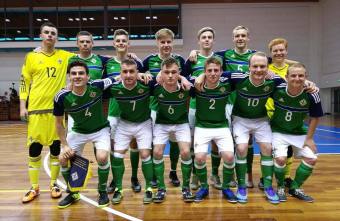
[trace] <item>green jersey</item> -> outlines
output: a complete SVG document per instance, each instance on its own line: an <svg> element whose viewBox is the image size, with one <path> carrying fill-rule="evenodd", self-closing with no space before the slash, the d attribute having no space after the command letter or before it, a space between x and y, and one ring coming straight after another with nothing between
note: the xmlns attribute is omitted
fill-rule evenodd
<svg viewBox="0 0 340 221"><path fill-rule="evenodd" d="M307 133L307 128L304 124L304 119L307 117L308 113L310 117L319 117L323 116L323 114L320 97L319 93L314 93L310 94L302 91L302 93L296 96L292 96L288 94L286 87L278 89L274 92L273 97L275 110L271 122L272 131L286 134L299 135L303 135Z"/></svg>
<svg viewBox="0 0 340 221"><path fill-rule="evenodd" d="M265 105L268 99L272 94L275 88L284 85L285 80L276 75L275 75L273 79L265 80L260 86L255 86L251 81L249 76L245 74L238 74L237 78L238 84L237 82L235 86L236 90L236 99L233 108L233 115L245 118L252 119L266 117L267 115L267 111Z"/></svg>
<svg viewBox="0 0 340 221"><path fill-rule="evenodd" d="M197 77L204 73L204 66L207 59L213 56L215 56L221 59L222 63L223 61L223 59L219 56L212 53L211 55L207 57L200 54L197 55L197 60L195 63L191 61L188 59L185 63L185 67L184 67L186 74L192 77ZM196 109L196 100L195 98L191 98L190 103L190 108L192 109Z"/></svg>
<svg viewBox="0 0 340 221"><path fill-rule="evenodd" d="M120 75L121 67L121 62L116 59L118 58L114 57L110 59L109 59L106 64L106 73L108 77L115 77L119 75ZM116 117L120 116L120 111L119 106L115 98L110 98L108 112L108 116ZM142 71L142 64L140 60L136 60L134 59L137 65L137 69L140 71Z"/></svg>
<svg viewBox="0 0 340 221"><path fill-rule="evenodd" d="M116 99L118 103L120 111L120 118L124 120L137 123L147 121L150 117L149 100L151 90L149 85L145 85L137 81L137 82L134 88L130 90L126 88L122 82L118 82L111 87L110 91L110 95Z"/></svg>
<svg viewBox="0 0 340 221"><path fill-rule="evenodd" d="M188 122L188 111L187 104L189 97L189 91L184 91L178 85L178 90L171 92L167 91L163 86L157 85L154 90L153 95L158 101L158 108L156 118L156 124L182 124Z"/></svg>
<svg viewBox="0 0 340 221"><path fill-rule="evenodd" d="M84 58L79 57L79 55L75 55L69 59L68 63L70 64L72 62L77 61L81 61L85 63L88 67L89 71L89 75L91 80L102 79L103 76L104 66L108 58L101 56L93 54L92 53L90 57L84 59Z"/></svg>
<svg viewBox="0 0 340 221"><path fill-rule="evenodd" d="M144 59L143 64L143 70L142 72L144 73L148 71L155 77L156 77L161 70L161 65L163 61L158 54L153 54ZM180 71L182 76L187 76L186 72L185 74L184 66L185 60L180 55L176 54L172 54L171 57L175 58L177 61L179 65ZM153 110L157 110L157 99L156 99L152 97L151 98L150 108Z"/></svg>
<svg viewBox="0 0 340 221"><path fill-rule="evenodd" d="M219 82L217 86L213 89L204 88L204 91L201 92L196 90L195 92L196 100L196 122L195 126L205 128L218 128L229 127L226 117L225 112L225 108L227 101L227 96L231 93L232 89L232 85L231 76L229 72L228 75L222 75Z"/></svg>
<svg viewBox="0 0 340 221"><path fill-rule="evenodd" d="M251 50L249 49L243 54L239 54L234 50L236 49L227 49L229 50L225 50L217 52L216 54L220 56L224 59L224 64L226 67L226 71L235 72L248 72L249 70L249 60L252 54L256 52L255 50Z"/></svg>
<svg viewBox="0 0 340 221"><path fill-rule="evenodd" d="M57 93L55 97L54 104L54 110L53 112L55 116L63 116L65 111L73 118L74 122L72 130L78 133L87 134L93 133L98 131L105 127L109 127L109 123L105 117L103 111L102 98L103 90L109 87L113 84L113 80L108 78L107 79L92 81L88 84L86 90L83 95L78 95L69 90L64 89Z"/></svg>

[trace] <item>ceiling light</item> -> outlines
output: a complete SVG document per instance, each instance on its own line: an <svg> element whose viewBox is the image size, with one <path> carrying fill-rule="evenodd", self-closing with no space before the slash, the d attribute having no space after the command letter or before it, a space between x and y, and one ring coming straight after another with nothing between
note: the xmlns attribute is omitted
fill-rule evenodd
<svg viewBox="0 0 340 221"><path fill-rule="evenodd" d="M126 20L126 17L121 17L121 20Z"/></svg>
<svg viewBox="0 0 340 221"><path fill-rule="evenodd" d="M148 16L144 17L148 20L150 19L150 16Z"/></svg>
<svg viewBox="0 0 340 221"><path fill-rule="evenodd" d="M119 18L118 17L114 17L114 20L118 20Z"/></svg>
<svg viewBox="0 0 340 221"><path fill-rule="evenodd" d="M69 21L73 21L73 18L68 18Z"/></svg>
<svg viewBox="0 0 340 221"><path fill-rule="evenodd" d="M49 21L50 20L46 18L42 19L45 21Z"/></svg>
<svg viewBox="0 0 340 221"><path fill-rule="evenodd" d="M11 20L6 18L5 20L6 22L10 22Z"/></svg>
<svg viewBox="0 0 340 221"><path fill-rule="evenodd" d="M92 17L88 19L92 21L96 19Z"/></svg>
<svg viewBox="0 0 340 221"><path fill-rule="evenodd" d="M40 22L43 20L39 18L35 19Z"/></svg>
<svg viewBox="0 0 340 221"><path fill-rule="evenodd" d="M155 20L159 18L157 16L153 16L153 20L154 18Z"/></svg>

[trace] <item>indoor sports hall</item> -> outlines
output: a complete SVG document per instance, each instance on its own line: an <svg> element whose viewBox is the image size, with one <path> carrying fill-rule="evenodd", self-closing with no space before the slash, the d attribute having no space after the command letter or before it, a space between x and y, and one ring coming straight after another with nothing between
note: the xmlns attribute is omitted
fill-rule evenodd
<svg viewBox="0 0 340 221"><path fill-rule="evenodd" d="M23 221L56 220L128 220L132 221L147 220L264 220L292 221L299 220L340 220L339 186L340 136L340 45L337 38L340 34L340 2L336 0L288 0L284 1L262 0L201 0L104 0L100 1L90 0L69 1L65 0L0 0L0 198L0 220ZM304 64L307 72L307 79L315 83L319 90L323 113L317 126L313 137L317 148L317 161L312 174L302 187L306 194L314 198L314 202L306 202L290 196L286 190L287 201L274 204L268 202L263 191L257 187L261 176L260 148L254 141L253 187L248 189L248 203L229 203L223 195L221 190L214 188L210 179L211 169L210 145L206 164L210 194L202 201L189 203L182 200L181 187L172 185L169 177L170 167L170 146L167 142L164 152L166 196L164 202L158 203L143 204L144 186L145 182L140 159L137 174L142 188L142 192L135 192L130 188L131 167L129 150L124 157L125 171L123 178L123 198L119 204L112 204L113 193L108 195L110 202L108 206L98 207L98 181L97 164L92 144L86 144L82 155L90 161L92 174L85 189L81 190L79 201L63 209L58 208L58 204L67 194L65 181L60 172L56 182L62 191L62 197L54 200L50 196L50 181L51 173L49 147L44 147L41 152L39 182L40 193L32 201L23 203L22 199L30 187L29 169L28 124L20 114L20 104L25 85L27 94L31 93L31 86L23 81L24 63L28 53L40 53L44 49L40 26L46 22L52 22L58 30L58 39L54 48L77 54L80 50L77 45L77 33L85 30L92 34L93 46L89 55L96 54L110 58L119 52L114 46L114 34L117 29L125 29L128 33L129 43L128 50L142 61L151 54L158 54L157 42L155 36L158 30L166 28L173 32L172 53L181 55L186 61L193 49L199 54L200 47L198 33L203 27L211 27L214 31L212 48L214 52L234 48L237 42L233 42L235 26L247 27L248 41L245 49L265 52L272 62L271 49L267 46L272 39L283 38L288 41L286 59ZM291 170L291 176L293 179L301 160L294 157ZM177 175L182 185L181 158L177 165ZM222 181L223 168L223 160L218 170ZM107 115L108 100L104 99L104 111ZM276 191L277 183L273 174L273 186ZM54 73L47 69L48 76L53 78ZM111 168L107 184L112 180ZM41 90L37 96L45 96ZM238 187L230 187L236 193ZM304 123L308 126L308 115ZM55 62L62 63L60 58ZM158 191L152 188L154 194Z"/></svg>

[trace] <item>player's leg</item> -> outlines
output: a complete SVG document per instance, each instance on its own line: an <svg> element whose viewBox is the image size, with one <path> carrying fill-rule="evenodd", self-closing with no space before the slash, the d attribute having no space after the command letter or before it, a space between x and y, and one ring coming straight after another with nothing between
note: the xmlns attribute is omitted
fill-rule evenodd
<svg viewBox="0 0 340 221"><path fill-rule="evenodd" d="M188 123L184 123L186 124L182 124L176 125L175 132L176 139L178 143L180 150L181 161L182 181L182 196L184 201L187 202L192 202L194 199L194 197L190 190L190 178L192 167L193 162L191 158L191 153L190 149L191 143L191 139L190 128Z"/></svg>
<svg viewBox="0 0 340 221"><path fill-rule="evenodd" d="M107 182L110 170L109 153L111 148L110 139L110 128L106 127L95 133L93 135L91 138L96 149L96 158L98 165L98 171L97 169L98 177L98 194L99 192L98 203L99 207L104 207L108 205L109 204L109 200L106 188L107 184Z"/></svg>
<svg viewBox="0 0 340 221"><path fill-rule="evenodd" d="M218 128L220 129L215 129L216 131L216 136L214 139L218 147L220 155L222 156L223 162L223 178L222 193L227 200L231 203L235 203L237 202L237 198L233 192L230 188L230 183L233 178L235 165L234 148L233 139L230 131L229 128Z"/></svg>
<svg viewBox="0 0 340 221"><path fill-rule="evenodd" d="M189 122L191 137L191 146L192 144L190 151L191 151L191 155L192 161L194 162L195 156L193 144L194 144L194 139L195 121L195 117L196 109L190 108L189 109L188 118ZM196 174L196 170L194 164L195 163L193 163L192 164L192 177L190 186L192 190L197 190L199 187L199 180Z"/></svg>
<svg viewBox="0 0 340 221"><path fill-rule="evenodd" d="M305 135L301 136L294 136L295 139L296 149L293 150L296 151L296 157L301 158L302 158L302 160L300 164L296 170L296 173L289 190L289 194L301 200L308 202L313 202L314 200L313 198L304 193L303 189L301 187L303 184L309 177L312 173L317 161L317 156L308 146L304 146L304 142L306 137Z"/></svg>
<svg viewBox="0 0 340 221"><path fill-rule="evenodd" d="M247 163L247 178L246 182L247 188L252 188L254 187L253 180L253 176L252 172L253 164L254 152L253 141L253 137L250 133L250 137L248 143Z"/></svg>
<svg viewBox="0 0 340 221"><path fill-rule="evenodd" d="M61 149L61 145L60 140L54 140L52 144L50 146L50 150L49 163L51 174L50 187L51 193L51 197L53 198L57 198L61 197L62 193L59 187L56 182L57 179L59 175L60 171L59 157Z"/></svg>
<svg viewBox="0 0 340 221"><path fill-rule="evenodd" d="M115 180L113 176L113 169L112 164L113 166L114 152L114 139L117 127L119 120L119 118L117 117L108 116L108 118L107 118L110 124L111 132L110 131L111 141L110 162L112 174L112 179L108 187L107 186L107 191L108 193L112 193L114 192L116 187Z"/></svg>
<svg viewBox="0 0 340 221"><path fill-rule="evenodd" d="M137 174L138 170L139 162L139 152L136 141L137 140L133 139L130 144L130 154L131 172L131 187L134 192L140 192L141 190L141 186L139 182Z"/></svg>
<svg viewBox="0 0 340 221"><path fill-rule="evenodd" d="M125 171L125 167L124 160L125 154L134 135L135 124L120 120L117 125L117 126L114 139L115 141L114 151L113 155L113 159L111 159L111 166L113 174L113 177L115 181L116 187L115 191L111 200L113 204L117 204L120 203L123 197L123 189L122 184L123 176Z"/></svg>
<svg viewBox="0 0 340 221"><path fill-rule="evenodd" d="M201 201L209 195L209 188L207 180L207 174L206 159L208 151L208 145L211 140L211 138L214 136L210 133L209 129L196 127L195 130L194 140L195 160L194 162L196 170L196 175L198 176L201 186L200 184L200 189L196 192L195 201L195 202L199 202Z"/></svg>
<svg viewBox="0 0 340 221"><path fill-rule="evenodd" d="M277 194L281 203L287 201L287 198L285 193L284 178L284 173L286 165L287 159L287 148L289 144L289 143L285 142L285 135L278 133L273 133L272 143L273 147L274 163L274 172L277 182Z"/></svg>
<svg viewBox="0 0 340 221"><path fill-rule="evenodd" d="M151 116L152 123L153 128L155 125L157 113L156 111L151 109L150 118ZM151 181L151 187L153 188L157 188L157 179L155 175L155 173L153 173L153 177ZM153 144L152 146L151 153L151 158L153 155Z"/></svg>
<svg viewBox="0 0 340 221"><path fill-rule="evenodd" d="M143 200L144 204L148 204L152 202L152 197L151 181L154 175L152 159L151 155L152 137L152 120L148 120L144 122L137 125L139 126L135 126L136 128L134 135L136 139L138 148L140 152L140 155L142 163L142 171L144 176L145 182L145 192Z"/></svg>
<svg viewBox="0 0 340 221"><path fill-rule="evenodd" d="M75 154L80 155L82 154L84 147L86 143L87 139L86 135L77 133L72 131L67 134L67 142L69 146L72 150L74 150ZM59 157L60 164L61 168L61 172L67 185L68 185L70 177L70 159L65 157L64 155L60 154ZM78 192L73 192L69 190L69 194L60 201L59 200L58 207L61 208L65 208L76 202L80 200L80 196Z"/></svg>
<svg viewBox="0 0 340 221"><path fill-rule="evenodd" d="M219 190L223 189L222 188L222 184L219 177L218 172L221 160L221 157L219 153L218 148L214 141L212 141L211 144L211 160L212 172L210 177L210 181L212 182L213 187Z"/></svg>
<svg viewBox="0 0 340 221"><path fill-rule="evenodd" d="M291 171L292 167L291 169L293 162L293 147L291 144L289 147L288 145L287 155L287 159L285 171L285 187L289 188L291 184L292 181L291 176Z"/></svg>

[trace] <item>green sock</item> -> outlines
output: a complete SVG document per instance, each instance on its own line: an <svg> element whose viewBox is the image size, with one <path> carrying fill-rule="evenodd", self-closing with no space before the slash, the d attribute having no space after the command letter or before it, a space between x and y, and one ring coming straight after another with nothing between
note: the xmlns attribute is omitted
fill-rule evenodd
<svg viewBox="0 0 340 221"><path fill-rule="evenodd" d="M125 171L124 158L117 157L113 157L112 163L111 167L113 172L113 176L116 184L116 188L120 191L122 190L122 182L123 176Z"/></svg>
<svg viewBox="0 0 340 221"><path fill-rule="evenodd" d="M223 182L222 187L223 189L228 188L229 188L229 185L233 177L235 164L233 163L235 162L229 163L224 162L223 167Z"/></svg>
<svg viewBox="0 0 340 221"><path fill-rule="evenodd" d="M70 174L70 167L61 167L61 173L66 183L66 185L68 185Z"/></svg>
<svg viewBox="0 0 340 221"><path fill-rule="evenodd" d="M202 188L208 188L207 177L207 172L206 163L200 164L199 165L196 161L195 163L196 170L196 174L198 177Z"/></svg>
<svg viewBox="0 0 340 221"><path fill-rule="evenodd" d="M110 155L110 160L111 170L113 178L113 180L115 180L114 177L114 166L113 168L114 161L114 157L112 153Z"/></svg>
<svg viewBox="0 0 340 221"><path fill-rule="evenodd" d="M150 188L150 183L152 179L154 174L153 169L153 164L151 158L151 156L150 156L145 159L142 159L142 170L145 180L145 188L146 190Z"/></svg>
<svg viewBox="0 0 340 221"><path fill-rule="evenodd" d="M216 152L212 150L211 151L211 157L212 173L214 175L218 175L218 170L220 165L221 159L221 158L218 152Z"/></svg>
<svg viewBox="0 0 340 221"><path fill-rule="evenodd" d="M181 164L182 178L183 182L182 185L182 189L185 188L189 188L190 179L192 166L192 161L191 159L187 160L185 160L181 159Z"/></svg>
<svg viewBox="0 0 340 221"><path fill-rule="evenodd" d="M191 158L192 162L195 162L195 156L193 148L193 146L190 151L191 153ZM196 164L192 163L192 174L195 175L196 175L196 170L195 165Z"/></svg>
<svg viewBox="0 0 340 221"><path fill-rule="evenodd" d="M131 177L137 178L137 174L139 163L139 150L137 149L131 149L130 147L130 161L131 165L132 173Z"/></svg>
<svg viewBox="0 0 340 221"><path fill-rule="evenodd" d="M278 187L284 187L285 170L286 165L281 166L275 163L274 164L274 171L276 179L277 179Z"/></svg>
<svg viewBox="0 0 340 221"><path fill-rule="evenodd" d="M261 155L261 170L264 183L264 188L267 188L272 186L273 166L273 160L272 156L265 156Z"/></svg>
<svg viewBox="0 0 340 221"><path fill-rule="evenodd" d="M238 186L242 187L246 187L245 180L246 173L247 167L247 161L246 157L241 157L237 155L236 156L236 166L235 164L237 178L238 180Z"/></svg>
<svg viewBox="0 0 340 221"><path fill-rule="evenodd" d="M254 149L252 145L250 145L248 146L247 161L247 173L252 173L252 167L254 156Z"/></svg>
<svg viewBox="0 0 340 221"><path fill-rule="evenodd" d="M98 163L98 191L102 192L106 192L107 181L108 179L110 169L110 165L109 162L103 163L105 164Z"/></svg>
<svg viewBox="0 0 340 221"><path fill-rule="evenodd" d="M179 147L177 143L178 142L171 142L170 140L169 144L170 142L170 158L171 166L170 164L171 170L172 171L176 171L177 167L177 165L179 158L180 150L179 152Z"/></svg>
<svg viewBox="0 0 340 221"><path fill-rule="evenodd" d="M157 160L154 157L153 162L153 164L154 172L158 182L158 188L161 189L165 189L166 187L164 181L164 172L165 168L164 163L164 158Z"/></svg>
<svg viewBox="0 0 340 221"><path fill-rule="evenodd" d="M302 161L296 171L295 177L292 183L292 184L291 188L294 189L300 188L301 186L307 179L312 173L313 169L313 166L311 165L309 165L303 161Z"/></svg>

